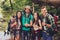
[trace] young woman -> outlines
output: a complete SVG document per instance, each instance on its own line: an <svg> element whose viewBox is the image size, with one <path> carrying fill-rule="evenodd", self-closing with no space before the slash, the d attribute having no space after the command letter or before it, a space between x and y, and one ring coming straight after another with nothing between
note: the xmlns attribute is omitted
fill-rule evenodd
<svg viewBox="0 0 60 40"><path fill-rule="evenodd" d="M39 15L36 11L34 14L33 26L34 31L33 32L33 40L40 40L40 30L42 30L41 20L39 19Z"/></svg>
<svg viewBox="0 0 60 40"><path fill-rule="evenodd" d="M21 30L21 18L22 14L21 16L21 11L17 11L16 14L15 22L10 26L14 28L14 40L20 40L20 36Z"/></svg>
<svg viewBox="0 0 60 40"><path fill-rule="evenodd" d="M16 16L17 28L16 34L18 34L16 36L17 40L20 40L21 32L21 18L22 16L21 11L17 11Z"/></svg>
<svg viewBox="0 0 60 40"><path fill-rule="evenodd" d="M12 16L9 22L8 23L8 29L7 27L8 32L11 32L11 24L13 24L15 20L15 16Z"/></svg>
<svg viewBox="0 0 60 40"><path fill-rule="evenodd" d="M10 33L12 32L11 25L14 21L14 16L12 16L8 23L7 32L7 33L11 32ZM6 35L6 31L5 34L3 35ZM12 38L13 37L9 38L12 39Z"/></svg>
<svg viewBox="0 0 60 40"><path fill-rule="evenodd" d="M11 35L11 40L14 40L15 34L16 30L15 32L17 26L16 23L15 16L12 16L10 21L8 25L8 31L10 31Z"/></svg>

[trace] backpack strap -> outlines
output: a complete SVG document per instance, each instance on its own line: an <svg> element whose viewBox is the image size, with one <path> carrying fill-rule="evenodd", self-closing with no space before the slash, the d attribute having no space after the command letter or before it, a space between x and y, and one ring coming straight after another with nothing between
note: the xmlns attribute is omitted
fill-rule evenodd
<svg viewBox="0 0 60 40"><path fill-rule="evenodd" d="M54 29L56 27L54 21L54 17L53 17L49 14L48 13L47 17L51 25L51 28Z"/></svg>

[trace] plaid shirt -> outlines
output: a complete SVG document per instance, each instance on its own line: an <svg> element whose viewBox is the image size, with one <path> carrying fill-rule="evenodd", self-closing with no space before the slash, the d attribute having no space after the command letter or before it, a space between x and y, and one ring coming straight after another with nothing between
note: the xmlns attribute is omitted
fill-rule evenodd
<svg viewBox="0 0 60 40"><path fill-rule="evenodd" d="M50 31L54 30L55 26L54 20L54 16L53 18L50 14L47 14L46 18L45 16L45 21L46 23L51 25L51 28L46 27L46 31L48 32L52 32ZM44 19L43 17L42 20ZM43 27L43 29L44 29L44 28Z"/></svg>
<svg viewBox="0 0 60 40"><path fill-rule="evenodd" d="M47 14L47 16L50 22L52 28L56 28L55 27L54 17L53 17L49 14Z"/></svg>

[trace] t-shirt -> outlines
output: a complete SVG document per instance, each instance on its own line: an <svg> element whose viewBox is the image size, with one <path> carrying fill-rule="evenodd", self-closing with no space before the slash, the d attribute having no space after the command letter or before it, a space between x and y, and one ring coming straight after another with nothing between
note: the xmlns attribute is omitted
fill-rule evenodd
<svg viewBox="0 0 60 40"><path fill-rule="evenodd" d="M31 28L30 27L26 27L25 24L30 24L30 20L31 22L33 20L33 16L34 15L30 14L27 16L26 17L26 13L22 12L22 30L29 31L30 31Z"/></svg>
<svg viewBox="0 0 60 40"><path fill-rule="evenodd" d="M46 19L44 17L43 22L46 22ZM46 26L44 26L44 30L47 30Z"/></svg>
<svg viewBox="0 0 60 40"><path fill-rule="evenodd" d="M19 19L18 22L18 29L20 29L21 23Z"/></svg>

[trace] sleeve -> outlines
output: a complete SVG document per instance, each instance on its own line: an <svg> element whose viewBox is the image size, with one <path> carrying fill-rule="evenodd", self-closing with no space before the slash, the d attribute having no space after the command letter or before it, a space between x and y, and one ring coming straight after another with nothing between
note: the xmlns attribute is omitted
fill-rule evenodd
<svg viewBox="0 0 60 40"><path fill-rule="evenodd" d="M54 29L56 26L55 27L54 16L53 18L50 14L49 18L51 23L51 25Z"/></svg>
<svg viewBox="0 0 60 40"><path fill-rule="evenodd" d="M33 15L30 16L30 21L33 21Z"/></svg>

